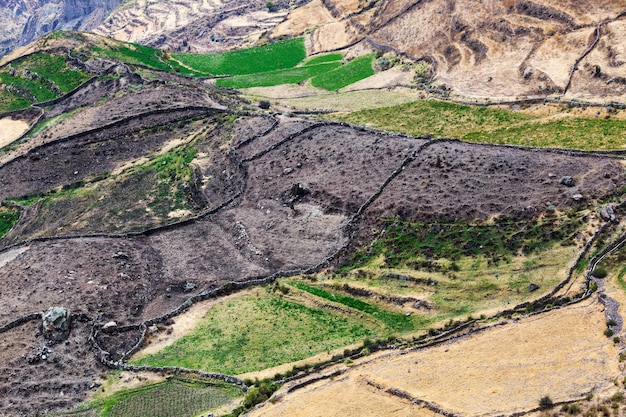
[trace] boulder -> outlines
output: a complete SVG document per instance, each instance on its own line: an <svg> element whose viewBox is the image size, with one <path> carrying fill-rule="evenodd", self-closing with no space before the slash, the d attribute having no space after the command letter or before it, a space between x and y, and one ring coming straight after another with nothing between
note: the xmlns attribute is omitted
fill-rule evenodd
<svg viewBox="0 0 626 417"><path fill-rule="evenodd" d="M106 323L102 326L102 331L105 333L109 334L112 333L116 331L118 327L117 323L115 321L111 321Z"/></svg>
<svg viewBox="0 0 626 417"><path fill-rule="evenodd" d="M563 176L561 179L560 183L568 187L572 187L575 185L575 181L573 177L569 176Z"/></svg>
<svg viewBox="0 0 626 417"><path fill-rule="evenodd" d="M599 214L602 219L606 221L617 222L617 217L614 211L614 208L612 204L611 204L604 206L600 209Z"/></svg>
<svg viewBox="0 0 626 417"><path fill-rule="evenodd" d="M529 290L529 292L533 292L539 289L540 288L537 284L531 283L530 283L528 288Z"/></svg>
<svg viewBox="0 0 626 417"><path fill-rule="evenodd" d="M42 320L43 334L45 338L57 342L66 340L69 336L71 324L70 321L70 313L65 307L52 307L43 315Z"/></svg>

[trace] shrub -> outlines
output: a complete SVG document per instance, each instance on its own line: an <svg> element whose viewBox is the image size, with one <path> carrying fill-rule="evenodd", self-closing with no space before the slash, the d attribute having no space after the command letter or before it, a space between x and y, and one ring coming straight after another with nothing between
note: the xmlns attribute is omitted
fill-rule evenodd
<svg viewBox="0 0 626 417"><path fill-rule="evenodd" d="M604 332L604 334L607 338L613 336L614 332L611 329L607 328Z"/></svg>
<svg viewBox="0 0 626 417"><path fill-rule="evenodd" d="M604 268L600 266L596 266L591 273L591 275L595 277L600 279L605 278L608 274L608 273L605 268Z"/></svg>
<svg viewBox="0 0 626 417"><path fill-rule="evenodd" d="M552 407L554 403L550 397L546 395L539 400L539 407L542 409L547 409Z"/></svg>

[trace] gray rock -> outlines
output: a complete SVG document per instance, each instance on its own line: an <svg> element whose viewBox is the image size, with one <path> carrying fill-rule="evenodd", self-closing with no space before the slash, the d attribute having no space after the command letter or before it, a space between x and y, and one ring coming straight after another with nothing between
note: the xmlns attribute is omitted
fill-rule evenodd
<svg viewBox="0 0 626 417"><path fill-rule="evenodd" d="M537 285L533 283L530 283L528 288L529 290L529 292L533 292L539 289L540 287Z"/></svg>
<svg viewBox="0 0 626 417"><path fill-rule="evenodd" d="M111 321L106 323L102 326L102 331L109 334L114 332L117 330L118 326L116 322L115 321Z"/></svg>
<svg viewBox="0 0 626 417"><path fill-rule="evenodd" d="M599 214L602 219L606 221L617 222L618 220L616 215L614 211L614 208L612 204L608 204L610 205L603 206L600 210Z"/></svg>
<svg viewBox="0 0 626 417"><path fill-rule="evenodd" d="M575 201L580 201L584 199L584 197L583 195L579 193L576 193L572 195L572 199Z"/></svg>
<svg viewBox="0 0 626 417"><path fill-rule="evenodd" d="M69 336L71 326L70 319L70 313L65 307L52 307L44 314L42 319L43 333L44 337L50 340L57 341L65 341Z"/></svg>
<svg viewBox="0 0 626 417"><path fill-rule="evenodd" d="M575 181L573 177L569 176L563 176L561 179L560 183L568 187L572 187L575 185Z"/></svg>

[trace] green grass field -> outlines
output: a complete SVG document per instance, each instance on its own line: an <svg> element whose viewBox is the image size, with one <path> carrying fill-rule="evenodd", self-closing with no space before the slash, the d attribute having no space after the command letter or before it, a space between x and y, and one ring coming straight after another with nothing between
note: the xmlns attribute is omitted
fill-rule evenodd
<svg viewBox="0 0 626 417"><path fill-rule="evenodd" d="M173 54L173 58L202 73L213 75L241 75L272 71L294 67L306 57L306 53L303 38L295 38L289 40L272 43L265 46L250 48L215 54Z"/></svg>
<svg viewBox="0 0 626 417"><path fill-rule="evenodd" d="M332 70L340 66L338 61L313 64L286 69L266 72L255 74L236 76L217 80L216 85L224 87L239 88L245 88L280 85L285 84L294 84L302 82L310 78Z"/></svg>
<svg viewBox="0 0 626 417"><path fill-rule="evenodd" d="M311 79L312 86L323 88L329 90L337 90L351 84L375 74L372 63L375 54L370 54L356 58L348 63L336 69L317 76Z"/></svg>
<svg viewBox="0 0 626 417"><path fill-rule="evenodd" d="M325 290L318 287L312 286L296 281L293 285L298 289L330 301L342 304L346 306L362 312L383 323L386 327L395 332L407 332L415 329L415 325L414 321L411 317L399 312L395 312L387 310L375 305L356 298Z"/></svg>
<svg viewBox="0 0 626 417"><path fill-rule="evenodd" d="M52 81L64 93L71 91L90 78L89 74L71 69L67 64L65 56L59 55L52 55L44 53L38 53L14 63L14 67L18 69L26 69L37 74L41 77Z"/></svg>
<svg viewBox="0 0 626 417"><path fill-rule="evenodd" d="M626 129L626 121L609 118L591 119L567 115L567 108L563 112L565 117L548 119L503 109L470 106L431 100L424 100L396 106L359 111L337 118L344 121L415 135L431 134L436 137L453 137L469 141L502 144L515 144L527 146L573 148L590 150L619 149L626 145L626 138L623 133Z"/></svg>
<svg viewBox="0 0 626 417"><path fill-rule="evenodd" d="M117 46L108 48L97 47L92 50L98 55L105 55L125 62L145 65L154 68L166 71L172 71L172 69L163 56L163 52L157 49L131 43L121 43Z"/></svg>
<svg viewBox="0 0 626 417"><path fill-rule="evenodd" d="M148 416L155 417L192 416L202 412L215 409L231 402L236 398L243 396L243 392L239 388L223 384L213 384L196 379L177 377L161 383L147 385L142 387L126 390L107 396L101 396L87 405L92 410L96 410L97 415L101 417L141 417Z"/></svg>
<svg viewBox="0 0 626 417"><path fill-rule="evenodd" d="M32 102L20 96L2 89L0 89L0 112L6 112L14 110L21 109L28 107ZM0 79L2 78L0 74Z"/></svg>
<svg viewBox="0 0 626 417"><path fill-rule="evenodd" d="M339 348L362 340L372 334L372 330L352 319L327 311L309 307L282 299L279 293L271 293L268 286L267 291L260 288L258 296L244 296L220 304L209 310L201 323L194 331L158 353L138 360L138 364L159 366L170 365L221 372L229 374L238 374L265 369L282 364L301 360L319 353Z"/></svg>
<svg viewBox="0 0 626 417"><path fill-rule="evenodd" d="M13 76L6 72L0 72L0 83L17 87L23 90L28 94L35 98L37 102L42 102L54 99L58 96L51 88L42 82L17 76ZM32 103L32 97L22 97Z"/></svg>
<svg viewBox="0 0 626 417"><path fill-rule="evenodd" d="M330 53L326 54L314 56L306 60L303 65L315 65L323 63L339 61L344 57L341 53Z"/></svg>

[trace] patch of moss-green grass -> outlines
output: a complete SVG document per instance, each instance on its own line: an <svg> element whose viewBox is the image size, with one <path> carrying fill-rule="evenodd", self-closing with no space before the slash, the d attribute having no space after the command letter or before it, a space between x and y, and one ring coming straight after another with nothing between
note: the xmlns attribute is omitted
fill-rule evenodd
<svg viewBox="0 0 626 417"><path fill-rule="evenodd" d="M405 332L414 330L416 326L411 317L399 312L395 312L384 309L376 305L363 301L359 299L334 292L328 291L318 287L312 286L299 282L294 282L293 285L300 290L307 292L321 298L344 305L367 314L373 318L383 323L386 327L395 332Z"/></svg>
<svg viewBox="0 0 626 417"><path fill-rule="evenodd" d="M529 146L570 148L590 150L599 150L622 149L626 144L624 133L626 129L626 120L602 119L590 119L569 117L563 119L544 122L538 121L528 122L518 126L503 127L490 132L472 132L461 138L468 141L502 144L515 144Z"/></svg>
<svg viewBox="0 0 626 417"><path fill-rule="evenodd" d="M21 109L24 109L28 107L32 104L32 101L13 93L7 91L0 88L0 113L5 112Z"/></svg>
<svg viewBox="0 0 626 417"><path fill-rule="evenodd" d="M407 262L416 262L416 258L444 258L456 260L464 256L483 256L496 262L504 257L516 255L520 252L526 254L543 250L558 242L572 242L584 224L580 218L571 218L567 216L561 216L536 220L496 219L494 223L434 222L430 223L416 222L407 222L396 219L388 219L385 226L385 233L372 244L356 251L346 268L366 265L376 258L383 256L385 265L391 267L409 266Z"/></svg>
<svg viewBox="0 0 626 417"><path fill-rule="evenodd" d="M328 62L314 65L309 65L282 70L273 71L255 74L236 76L228 78L218 79L215 84L223 87L240 88L245 88L280 85L287 84L296 84L304 81L319 74L325 73L334 69L341 65L337 62Z"/></svg>
<svg viewBox="0 0 626 417"><path fill-rule="evenodd" d="M278 294L269 292L269 288L257 296L246 295L220 303L207 312L206 316L196 329L160 352L135 361L136 364L160 366L171 365L234 374L260 370L304 359L320 353L352 344L371 335L372 331L354 319L349 319L333 312L308 307L282 298Z"/></svg>
<svg viewBox="0 0 626 417"><path fill-rule="evenodd" d="M18 88L19 90L23 91L24 94L16 93L32 103L34 98L37 102L42 102L51 100L59 96L48 85L38 80L33 80L19 76L13 76L6 72L0 72L0 83Z"/></svg>
<svg viewBox="0 0 626 417"><path fill-rule="evenodd" d="M2 207L0 210L0 238L4 237L9 230L19 221L20 215L20 211L17 209L6 207Z"/></svg>
<svg viewBox="0 0 626 417"><path fill-rule="evenodd" d="M90 75L86 72L74 70L67 65L66 57L62 55L54 55L43 53L31 55L12 64L16 68L24 70L28 70L37 74L41 77L51 81L64 93L71 91L90 78Z"/></svg>
<svg viewBox="0 0 626 417"><path fill-rule="evenodd" d="M369 54L364 56L358 57L336 69L317 76L311 79L312 86L323 88L329 90L337 90L373 75L375 73L371 63L375 54Z"/></svg>
<svg viewBox="0 0 626 417"><path fill-rule="evenodd" d="M214 75L241 75L272 71L294 67L306 57L306 52L303 38L295 38L288 40L276 42L263 46L213 54L175 54L171 56L187 66L205 74Z"/></svg>
<svg viewBox="0 0 626 417"><path fill-rule="evenodd" d="M98 411L100 417L135 417L152 416L156 417L183 416L191 416L199 413L218 408L231 402L236 398L240 397L244 394L239 388L225 384L211 383L195 379L176 377L161 383L147 385L137 388L125 390L106 397L102 397L90 403L89 407Z"/></svg>
<svg viewBox="0 0 626 417"><path fill-rule="evenodd" d="M323 63L339 61L344 57L341 53L331 53L329 54L319 55L311 57L304 62L303 65L315 65Z"/></svg>
<svg viewBox="0 0 626 417"><path fill-rule="evenodd" d="M424 100L395 106L359 111L337 118L344 121L415 135L430 134L437 137L454 137L468 141L501 144L514 144L526 146L571 148L588 150L613 149L622 149L626 144L623 133L626 128L626 121L611 117L599 118L574 117L568 113L566 108L562 113L564 117L550 117L534 116L504 109L464 105L433 100Z"/></svg>
<svg viewBox="0 0 626 417"><path fill-rule="evenodd" d="M100 47L96 47L92 50L96 53L100 54L133 64L140 64L157 69L167 71L172 71L171 67L166 61L161 50L131 43L124 44L120 43L120 45L104 48Z"/></svg>

